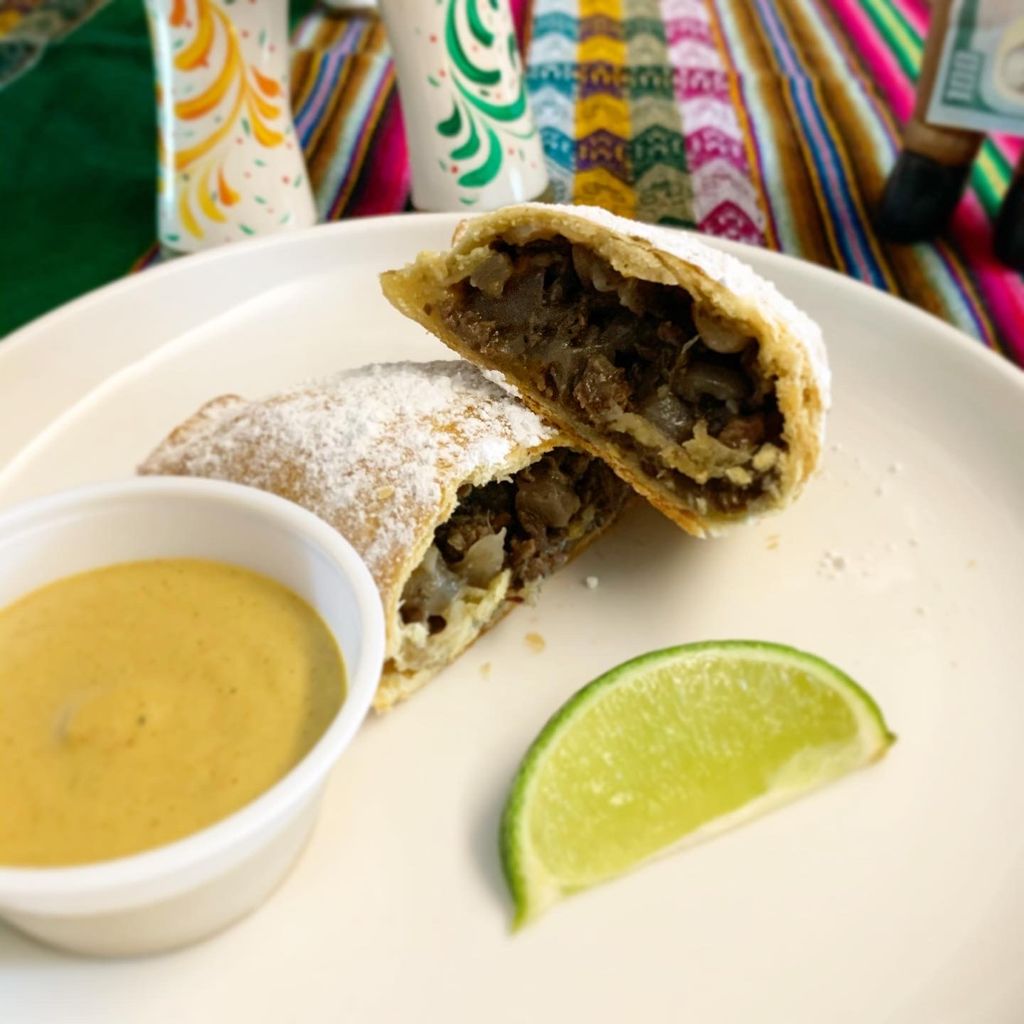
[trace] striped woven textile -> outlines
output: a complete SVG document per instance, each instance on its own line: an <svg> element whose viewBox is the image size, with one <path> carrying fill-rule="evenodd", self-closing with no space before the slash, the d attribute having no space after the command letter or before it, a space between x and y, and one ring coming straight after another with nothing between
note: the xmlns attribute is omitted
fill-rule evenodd
<svg viewBox="0 0 1024 1024"><path fill-rule="evenodd" d="M928 14L925 0L538 0L517 0L512 7L526 47L528 83L556 194L563 201L593 203L638 219L695 227L699 231L777 249L843 272L926 308L1024 365L1024 278L997 263L990 252L991 221L1024 147L1021 139L988 139L973 172L969 190L946 233L933 244L894 246L880 242L871 228L871 213L898 148L899 127L911 110ZM409 171L393 69L383 30L372 11L333 13L325 9L312 12L296 28L292 83L298 133L303 143L324 219L398 211L408 207Z"/></svg>

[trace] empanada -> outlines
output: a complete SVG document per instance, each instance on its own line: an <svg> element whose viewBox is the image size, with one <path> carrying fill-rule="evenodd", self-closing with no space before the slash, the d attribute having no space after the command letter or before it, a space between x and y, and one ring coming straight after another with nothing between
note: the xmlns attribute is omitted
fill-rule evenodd
<svg viewBox="0 0 1024 1024"><path fill-rule="evenodd" d="M559 426L583 448L607 462L625 480L686 530L701 536L733 521L782 507L795 496L820 459L829 397L829 372L819 328L748 266L680 231L636 223L593 208L529 204L505 208L461 223L449 252L421 254L411 266L382 275L383 292L396 307L474 363L502 372L530 406Z"/></svg>
<svg viewBox="0 0 1024 1024"><path fill-rule="evenodd" d="M568 446L567 439L472 365L461 361L377 364L340 374L324 382L298 387L256 402L229 395L213 400L171 434L139 468L142 473L215 477L269 490L309 509L340 531L364 558L380 589L387 627L387 659L375 703L379 711L406 697L452 660L514 604L525 600L542 580L612 524L630 491L602 462Z"/></svg>

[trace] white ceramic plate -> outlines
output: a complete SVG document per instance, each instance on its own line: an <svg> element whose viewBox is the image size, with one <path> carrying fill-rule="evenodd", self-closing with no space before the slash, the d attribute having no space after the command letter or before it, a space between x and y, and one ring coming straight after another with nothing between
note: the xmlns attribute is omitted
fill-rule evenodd
<svg viewBox="0 0 1024 1024"><path fill-rule="evenodd" d="M777 256L729 245L823 323L836 381L825 471L787 513L717 541L699 543L644 508L548 585L537 607L518 610L410 703L364 728L332 783L320 826L298 869L266 906L247 921L202 946L151 961L107 963L66 959L0 928L0 1019L14 1021L443 1021L848 1022L1018 1022L1024 1018L1024 696L1018 627L1024 574L1024 375L926 314L828 272ZM804 647L837 662L871 690L900 739L884 762L767 818L560 905L525 932L511 937L496 850L496 825L506 787L527 744L558 705L593 675L639 652L692 639L759 637ZM375 273L447 241L454 219L435 215L345 224L194 257L113 286L51 315L0 345L0 462L0 504L85 481L127 474L168 429L208 397L227 390L250 395L366 360L443 357L447 351L385 305ZM528 632L546 639L541 654L523 639Z"/></svg>

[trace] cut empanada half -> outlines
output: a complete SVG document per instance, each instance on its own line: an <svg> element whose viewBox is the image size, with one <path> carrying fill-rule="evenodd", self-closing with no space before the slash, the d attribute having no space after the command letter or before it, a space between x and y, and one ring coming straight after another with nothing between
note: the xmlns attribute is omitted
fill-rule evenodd
<svg viewBox="0 0 1024 1024"><path fill-rule="evenodd" d="M472 365L461 361L376 364L342 373L326 381L297 387L255 402L229 395L213 400L173 432L140 467L141 473L201 476L232 481L270 491L308 508L343 534L366 561L381 593L387 629L386 661L374 706L381 711L422 686L514 605L529 598L542 581L611 525L631 492L601 461L570 446L569 440Z"/></svg>
<svg viewBox="0 0 1024 1024"><path fill-rule="evenodd" d="M829 372L819 327L746 264L682 231L636 223L593 208L529 204L504 208L461 223L450 251L421 254L412 265L382 275L383 292L394 305L473 363L502 372L529 405L563 429L583 448L606 461L626 481L686 530L699 536L736 521L783 507L796 495L817 464L823 445L825 415L829 402Z"/></svg>

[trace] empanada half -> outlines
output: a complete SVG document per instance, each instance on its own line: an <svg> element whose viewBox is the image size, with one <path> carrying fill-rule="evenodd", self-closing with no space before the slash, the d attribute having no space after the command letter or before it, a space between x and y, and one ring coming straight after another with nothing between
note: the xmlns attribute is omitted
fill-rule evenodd
<svg viewBox="0 0 1024 1024"><path fill-rule="evenodd" d="M783 507L796 495L821 456L830 376L820 332L816 324L745 264L681 231L636 223L595 208L526 204L503 209L462 222L448 252L422 253L412 265L382 275L383 292L398 309L430 330L454 350L479 365L501 371L531 407L565 430L581 447L606 461L619 475L687 531L700 536L735 521Z"/></svg>
<svg viewBox="0 0 1024 1024"><path fill-rule="evenodd" d="M233 481L276 493L311 510L342 533L364 558L381 592L387 630L386 662L374 706L381 711L420 687L514 605L529 597L541 581L610 525L629 496L629 489L599 460L570 447L566 438L468 362L443 361L376 365L342 373L326 381L297 387L255 402L229 395L212 400L168 436L140 467L140 473L203 476Z"/></svg>

